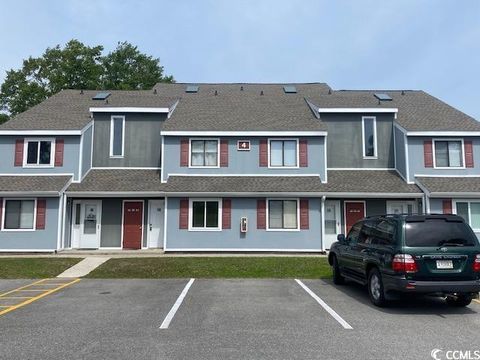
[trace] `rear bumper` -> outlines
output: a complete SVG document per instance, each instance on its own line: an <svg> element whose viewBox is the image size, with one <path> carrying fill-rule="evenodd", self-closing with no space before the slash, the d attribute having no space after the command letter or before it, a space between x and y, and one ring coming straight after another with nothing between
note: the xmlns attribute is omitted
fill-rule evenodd
<svg viewBox="0 0 480 360"><path fill-rule="evenodd" d="M456 281L418 281L408 280L403 277L398 277L384 274L383 279L384 287L387 292L392 291L410 293L422 293L426 294L431 293L476 293L480 292L480 280Z"/></svg>

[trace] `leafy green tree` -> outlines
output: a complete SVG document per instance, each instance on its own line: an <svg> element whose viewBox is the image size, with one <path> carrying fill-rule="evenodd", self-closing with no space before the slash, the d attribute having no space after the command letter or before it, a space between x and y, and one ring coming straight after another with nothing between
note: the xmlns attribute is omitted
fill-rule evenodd
<svg viewBox="0 0 480 360"><path fill-rule="evenodd" d="M9 120L9 116L7 114L1 113L0 114L0 124L1 124Z"/></svg>
<svg viewBox="0 0 480 360"><path fill-rule="evenodd" d="M102 56L103 46L90 47L76 40L71 40L62 48L58 45L52 48L47 48L43 55L37 58L30 57L24 61L21 69L7 71L7 75L0 88L0 108L4 108L12 116L24 111L63 89L150 89L156 82L174 82L173 77L163 75L164 70L160 63L159 59L148 56L140 52L137 47L127 42L119 43L116 49L105 56Z"/></svg>

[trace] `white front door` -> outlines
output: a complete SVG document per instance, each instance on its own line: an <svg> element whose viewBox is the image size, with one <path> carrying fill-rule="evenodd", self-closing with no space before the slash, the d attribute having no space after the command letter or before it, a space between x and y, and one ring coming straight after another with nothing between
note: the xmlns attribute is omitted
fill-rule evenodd
<svg viewBox="0 0 480 360"><path fill-rule="evenodd" d="M82 200L82 201L73 201L73 212L72 216L73 220L72 225L72 248L96 249L100 247L101 216L102 208L102 204L101 200Z"/></svg>
<svg viewBox="0 0 480 360"><path fill-rule="evenodd" d="M417 207L415 201L387 201L387 214L412 214L417 213Z"/></svg>
<svg viewBox="0 0 480 360"><path fill-rule="evenodd" d="M325 222L324 226L325 228L324 249L330 249L331 244L337 240L337 235L341 233L341 217L340 201L334 200L325 201Z"/></svg>
<svg viewBox="0 0 480 360"><path fill-rule="evenodd" d="M148 217L149 221L148 230L148 248L163 248L164 221L164 214L165 200L149 200L149 208Z"/></svg>

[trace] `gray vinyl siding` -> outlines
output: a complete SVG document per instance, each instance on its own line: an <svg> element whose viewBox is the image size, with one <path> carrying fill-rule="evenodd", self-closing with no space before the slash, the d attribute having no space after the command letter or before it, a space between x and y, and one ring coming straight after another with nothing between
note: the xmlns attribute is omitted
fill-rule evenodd
<svg viewBox="0 0 480 360"><path fill-rule="evenodd" d="M327 123L328 128L327 149L327 168L394 168L393 121L393 114L321 114L321 120ZM362 122L362 116L376 116L377 136L377 159L363 159Z"/></svg>
<svg viewBox="0 0 480 360"><path fill-rule="evenodd" d="M19 231L0 231L0 250L53 250L57 249L58 228L59 198L46 198L46 207L45 230Z"/></svg>
<svg viewBox="0 0 480 360"><path fill-rule="evenodd" d="M257 229L256 219L257 215L257 198L232 198L231 217L231 229L223 229L219 231L191 231L184 229L179 229L179 198L168 198L167 205L167 249L202 249L206 250L225 249L246 249L271 250L275 249L290 250L309 250L320 251L322 247L321 238L321 225L320 218L321 200L317 198L309 198L309 229L297 231L269 231ZM248 217L248 232L244 234L240 233L240 217Z"/></svg>
<svg viewBox="0 0 480 360"><path fill-rule="evenodd" d="M406 146L405 141L405 137L402 131L394 126L395 145L396 149L395 154L396 159L395 163L397 171L406 179L407 178L406 167L406 160L405 153L406 155L405 146Z"/></svg>
<svg viewBox="0 0 480 360"><path fill-rule="evenodd" d="M259 166L259 144L260 138L254 137L250 138L246 137L225 137L221 139L228 139L228 167L212 168L192 168L180 166L180 147L181 137L171 136L164 136L164 150L166 155L164 158L165 163L163 168L165 180L169 174L253 174L264 175L269 174L273 175L292 174L320 174L322 180L325 181L325 156L324 137L308 137L307 147L308 151L308 167L291 168L283 169L275 169ZM237 144L238 140L250 140L251 151L237 151ZM216 139L218 137L206 137ZM274 140L274 137L269 138Z"/></svg>
<svg viewBox="0 0 480 360"><path fill-rule="evenodd" d="M93 167L160 167L161 157L161 146L160 133L163 122L166 118L166 114L141 114L135 113L119 114L106 114L96 113L94 120L94 142ZM120 115L125 116L125 136L124 154L123 158L110 158L110 137L111 115Z"/></svg>
<svg viewBox="0 0 480 360"><path fill-rule="evenodd" d="M74 174L74 179L78 181L79 177L80 145L80 136L0 136L0 167L1 173L6 174ZM24 168L20 166L18 167L14 166L15 148L16 139L24 139L24 141L30 138L49 138L64 139L64 151L63 166L55 167Z"/></svg>
<svg viewBox="0 0 480 360"><path fill-rule="evenodd" d="M81 176L84 176L92 166L92 155L91 157L92 148L93 126L92 126L86 130L83 135L82 156Z"/></svg>
<svg viewBox="0 0 480 360"><path fill-rule="evenodd" d="M442 137L414 137L410 136L408 139L408 153L410 181L414 181L414 176L425 175L452 175L456 176L469 175L480 175L480 166L478 165L480 160L480 138L476 137L463 137L464 140L473 140L473 148L474 168L457 169L459 168L444 169L426 168L424 164L424 140L441 139ZM443 137L446 139L462 139L462 137Z"/></svg>

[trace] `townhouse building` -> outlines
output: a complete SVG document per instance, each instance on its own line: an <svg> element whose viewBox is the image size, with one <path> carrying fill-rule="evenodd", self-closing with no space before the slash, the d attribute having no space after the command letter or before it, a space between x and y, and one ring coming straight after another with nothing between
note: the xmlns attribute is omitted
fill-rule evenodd
<svg viewBox="0 0 480 360"><path fill-rule="evenodd" d="M320 252L328 249L339 233L346 233L356 221L365 216L388 213L458 213L480 234L480 122L422 91L337 91L322 83L274 84L177 84L158 84L149 91L116 91L64 90L0 126L0 251L36 252L69 249L137 249L162 248L166 251L249 251Z"/></svg>

